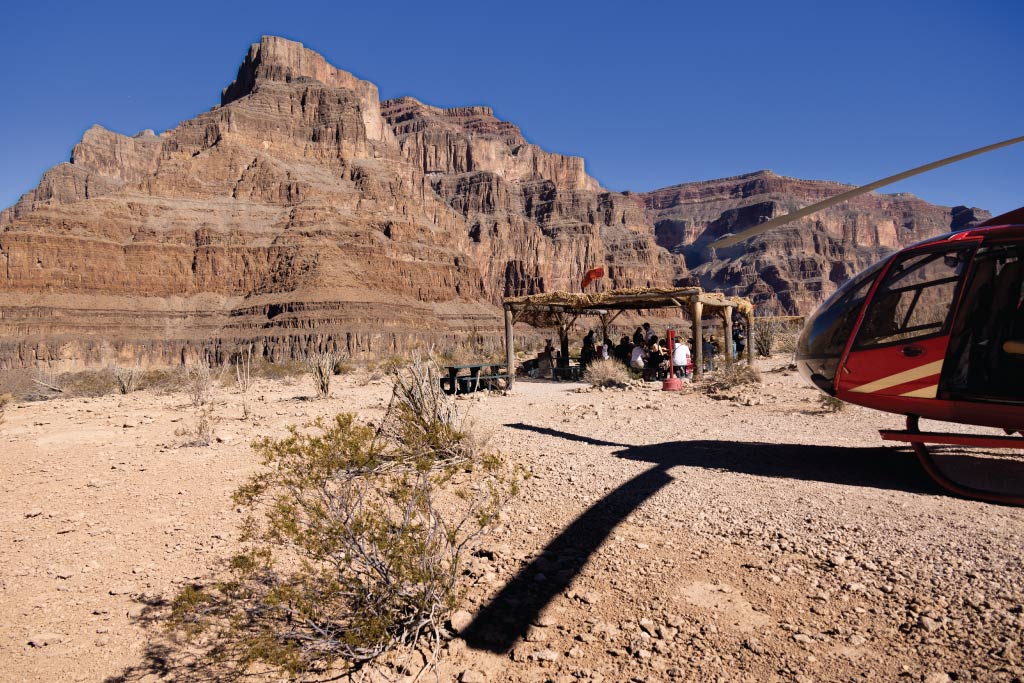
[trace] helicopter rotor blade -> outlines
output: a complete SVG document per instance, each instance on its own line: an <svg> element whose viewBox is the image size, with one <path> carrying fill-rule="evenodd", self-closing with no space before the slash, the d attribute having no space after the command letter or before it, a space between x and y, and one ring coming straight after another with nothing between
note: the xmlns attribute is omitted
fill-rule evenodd
<svg viewBox="0 0 1024 683"><path fill-rule="evenodd" d="M898 181L965 159L1024 141L1024 135L952 156L893 175L847 191L793 212L754 226L735 234L724 236L709 245L714 248L729 247L754 236L795 221L832 206Z"/></svg>

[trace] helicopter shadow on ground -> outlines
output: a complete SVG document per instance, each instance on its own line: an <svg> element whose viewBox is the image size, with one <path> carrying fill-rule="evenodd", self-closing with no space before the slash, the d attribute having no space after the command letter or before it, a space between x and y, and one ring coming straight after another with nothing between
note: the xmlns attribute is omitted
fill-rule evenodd
<svg viewBox="0 0 1024 683"><path fill-rule="evenodd" d="M617 526L643 503L675 480L669 471L680 466L770 477L932 494L943 492L924 473L909 449L886 447L863 448L705 440L669 442L647 445L622 444L534 425L516 423L505 426L596 446L617 448L615 456L654 465L611 491L587 509L550 542L534 560L518 572L494 598L483 607L461 635L471 647L498 653L507 653L555 597L567 591L586 563Z"/></svg>

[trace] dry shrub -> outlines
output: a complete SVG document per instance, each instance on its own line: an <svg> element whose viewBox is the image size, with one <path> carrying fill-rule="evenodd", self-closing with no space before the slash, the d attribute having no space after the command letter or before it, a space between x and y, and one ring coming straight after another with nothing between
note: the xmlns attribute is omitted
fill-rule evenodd
<svg viewBox="0 0 1024 683"><path fill-rule="evenodd" d="M182 439L178 442L178 447L209 447L215 440L213 430L217 420L211 405L203 405L197 410L195 422L189 427L185 427L175 431L175 435Z"/></svg>
<svg viewBox="0 0 1024 683"><path fill-rule="evenodd" d="M258 377L266 379L277 380L292 380L307 373L306 363L295 360L280 361L276 361L264 359L257 359L253 365L253 374Z"/></svg>
<svg viewBox="0 0 1024 683"><path fill-rule="evenodd" d="M759 317L754 319L752 344L753 343L755 352L762 357L771 357L774 350L776 342L787 327L783 322L769 317Z"/></svg>
<svg viewBox="0 0 1024 683"><path fill-rule="evenodd" d="M631 379L629 371L619 360L609 358L595 361L589 365L583 379L594 387L624 387L628 385Z"/></svg>
<svg viewBox="0 0 1024 683"><path fill-rule="evenodd" d="M409 360L402 356L394 355L385 359L380 362L377 369L388 375L395 375L402 369L409 365Z"/></svg>
<svg viewBox="0 0 1024 683"><path fill-rule="evenodd" d="M762 382L761 373L755 368L742 361L724 362L717 370L709 374L702 385L707 394L726 394L739 387Z"/></svg>
<svg viewBox="0 0 1024 683"><path fill-rule="evenodd" d="M5 394L0 394L0 425L5 421L5 410L7 405L11 403L12 399L12 395L8 393L3 393Z"/></svg>
<svg viewBox="0 0 1024 683"><path fill-rule="evenodd" d="M243 420L249 419L250 415L249 395L252 386L253 348L251 344L237 352L235 362L235 384L242 398Z"/></svg>
<svg viewBox="0 0 1024 683"><path fill-rule="evenodd" d="M347 358L343 355L333 352L321 352L312 354L307 358L306 367L313 379L317 397L323 399L329 398L330 393L330 385L336 366Z"/></svg>
<svg viewBox="0 0 1024 683"><path fill-rule="evenodd" d="M60 373L44 369L39 369L34 372L33 381L38 392L37 398L43 399L52 397L58 394L63 394L65 387L64 377Z"/></svg>
<svg viewBox="0 0 1024 683"><path fill-rule="evenodd" d="M184 387L193 406L199 408L210 401L216 377L215 373L208 361L204 359L192 364L186 365L184 369Z"/></svg>
<svg viewBox="0 0 1024 683"><path fill-rule="evenodd" d="M125 367L115 366L113 369L113 374L117 383L118 391L123 395L136 391L139 388L143 373L140 367Z"/></svg>
<svg viewBox="0 0 1024 683"><path fill-rule="evenodd" d="M825 394L819 394L818 399L819 404L822 410L826 412L838 412L843 410L846 406L845 402L833 396Z"/></svg>
<svg viewBox="0 0 1024 683"><path fill-rule="evenodd" d="M422 645L432 648L435 660L444 636L443 623L462 598L463 556L467 542L495 519L503 500L515 492L516 483L497 456L481 449L461 418L452 399L438 391L437 371L421 362L395 379L393 397L381 428L360 425L352 414L342 414L303 433L293 427L283 439L266 438L254 444L266 467L235 493L235 503L249 510L243 537L245 549L230 561L230 578L217 584L185 587L170 605L170 646L162 652L161 665L198 674L202 680L227 680L267 666L295 678L354 671L392 650Z"/></svg>
<svg viewBox="0 0 1024 683"><path fill-rule="evenodd" d="M67 373L60 376L59 382L63 395L81 397L96 397L111 394L119 390L117 380L112 369L107 368L100 370L91 370Z"/></svg>

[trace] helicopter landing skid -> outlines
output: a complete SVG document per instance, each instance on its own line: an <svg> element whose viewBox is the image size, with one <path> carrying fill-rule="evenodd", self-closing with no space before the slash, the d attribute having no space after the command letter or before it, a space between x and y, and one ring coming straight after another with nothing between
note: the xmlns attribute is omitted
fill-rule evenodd
<svg viewBox="0 0 1024 683"><path fill-rule="evenodd" d="M989 436L934 432L921 432L918 428L919 418L915 415L907 415L907 430L879 430L883 440L900 441L910 443L922 467L933 480L945 489L959 496L990 502L1024 507L1024 497L1003 493L981 490L959 484L947 477L936 464L927 444L964 446L982 448L1007 448L1024 449L1024 437L1008 436Z"/></svg>

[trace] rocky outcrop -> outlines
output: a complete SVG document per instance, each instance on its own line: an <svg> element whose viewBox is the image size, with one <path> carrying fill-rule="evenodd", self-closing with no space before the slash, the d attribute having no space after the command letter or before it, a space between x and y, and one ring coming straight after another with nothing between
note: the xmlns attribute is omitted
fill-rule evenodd
<svg viewBox="0 0 1024 683"><path fill-rule="evenodd" d="M702 287L750 297L763 306L795 314L808 313L849 277L892 251L941 233L971 227L991 216L985 210L933 205L909 194L867 194L794 223L794 228L773 231L730 249L712 252L708 245L725 234L734 233L852 188L836 182L800 180L762 171L747 175L668 187L642 195L660 247L683 255Z"/></svg>
<svg viewBox="0 0 1024 683"><path fill-rule="evenodd" d="M93 126L65 162L46 172L37 187L0 214L0 368L46 365L66 369L122 363L175 364L202 354L221 360L247 342L272 359L299 358L314 350L343 349L355 355L386 355L432 344L481 343L500 336L499 302L504 296L576 289L585 270L603 264L607 274L597 288L665 285L695 281L805 311L870 258L916 239L976 221L984 212L936 207L907 196L871 196L819 216L802 231L782 231L711 259L706 246L714 237L840 190L843 185L781 178L767 172L634 194L608 191L585 172L583 159L542 151L485 106L439 109L409 98L380 102L376 86L338 69L298 43L268 36L251 47L218 106L157 136L149 130L131 138Z"/></svg>

